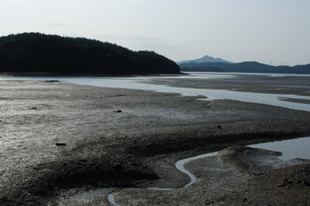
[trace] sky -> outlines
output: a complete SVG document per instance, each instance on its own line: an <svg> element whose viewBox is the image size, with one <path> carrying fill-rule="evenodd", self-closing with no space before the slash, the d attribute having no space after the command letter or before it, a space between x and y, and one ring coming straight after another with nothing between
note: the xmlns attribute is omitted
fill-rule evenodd
<svg viewBox="0 0 310 206"><path fill-rule="evenodd" d="M267 64L278 65L285 65L310 64L310 0L304 0L169 0L53 0L0 0L0 36L28 32L38 32L48 34L56 34L61 36L82 37L113 43L135 51L142 50L154 51L176 62L180 61L200 58L207 55L224 59L235 63L245 61L256 61Z"/></svg>

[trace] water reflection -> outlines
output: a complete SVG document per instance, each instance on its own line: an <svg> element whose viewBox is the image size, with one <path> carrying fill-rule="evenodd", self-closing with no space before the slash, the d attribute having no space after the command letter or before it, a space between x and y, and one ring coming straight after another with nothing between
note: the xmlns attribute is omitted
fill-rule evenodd
<svg viewBox="0 0 310 206"><path fill-rule="evenodd" d="M309 148L310 144L310 137L303 137L305 138L300 138L288 140L271 142L256 144L252 145L248 145L249 147L265 149L269 150L282 152L282 156L278 157L282 160L288 160L297 158L306 159L310 159L310 152Z"/></svg>
<svg viewBox="0 0 310 206"><path fill-rule="evenodd" d="M170 78L186 78L190 79L195 78L233 78L234 74L220 74L222 75L214 74L212 75L204 73L197 73L189 75L172 77L170 76L162 77L164 76L146 77L68 77L0 77L0 80L11 80L15 79L24 80L35 80L39 81L50 80L57 80L70 83L82 85L88 85L100 87L129 89L146 90L167 93L177 93L186 96L205 96L207 100L213 99L216 100L226 99L240 101L244 102L264 104L269 105L297 110L307 111L310 112L310 104L301 103L289 101L283 101L283 99L302 100L310 100L310 96L289 95L283 94L273 94L257 93L210 89L192 88L178 87L173 87L165 85L157 85L146 83L141 83L141 80L159 79Z"/></svg>

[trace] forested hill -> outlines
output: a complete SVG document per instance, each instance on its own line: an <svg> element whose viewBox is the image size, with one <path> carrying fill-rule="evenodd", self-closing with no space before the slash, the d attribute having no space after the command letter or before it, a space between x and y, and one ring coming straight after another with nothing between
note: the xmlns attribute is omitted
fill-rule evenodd
<svg viewBox="0 0 310 206"><path fill-rule="evenodd" d="M82 38L61 37L56 35L48 35L37 33L24 33L0 37L0 73L4 72L11 73L32 72L75 75L96 74L108 75L113 74L127 75L136 74L157 74L162 73L167 74L180 73L180 68L176 63L154 52L144 51L135 52L123 47L113 44L105 42L105 43L99 41Z"/></svg>

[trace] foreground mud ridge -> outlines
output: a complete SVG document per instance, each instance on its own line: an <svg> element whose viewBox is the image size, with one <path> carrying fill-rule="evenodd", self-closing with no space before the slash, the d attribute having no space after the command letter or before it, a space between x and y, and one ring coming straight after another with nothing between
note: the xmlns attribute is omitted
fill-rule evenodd
<svg viewBox="0 0 310 206"><path fill-rule="evenodd" d="M53 82L2 81L0 93L1 114L0 129L1 156L0 204L5 205L62 205L82 205L81 202L66 198L83 193L102 190L102 194L83 203L91 205L109 205L106 196L117 188L126 188L115 193L115 200L122 205L158 205L165 204L165 198L172 195L144 190L148 187L169 187L180 188L188 182L188 177L174 169L174 163L179 159L207 152L222 150L230 146L305 136L310 135L310 115L306 112L258 104L253 104L227 100L213 101L198 101L198 97L182 97L177 94L166 94L141 91L101 88ZM199 160L204 162L191 162L188 166L198 178L198 182L189 188L172 191L173 197L168 204L217 205L221 203L256 204L262 201L267 204L294 203L299 199L301 203L306 203L309 191L308 180L309 167L307 161L302 162L302 165L275 169L250 165L263 156L264 152L254 155L252 159L241 158L255 150L234 148L235 154L240 154L239 163L233 166L220 156L215 160ZM207 170L212 164L218 172L221 168L227 172L225 177L236 176L228 187L213 194L208 188ZM217 172L219 186L221 176ZM242 181L242 186L233 181ZM248 195L244 195L244 190L248 190ZM286 197L280 201L279 195ZM162 196L160 204L157 199ZM198 166L205 165L202 170ZM268 156L278 156L273 153Z"/></svg>

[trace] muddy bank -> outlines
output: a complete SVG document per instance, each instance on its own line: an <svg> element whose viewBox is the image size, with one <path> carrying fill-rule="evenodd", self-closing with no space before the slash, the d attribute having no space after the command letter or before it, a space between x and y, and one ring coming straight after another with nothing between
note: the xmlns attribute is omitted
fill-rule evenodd
<svg viewBox="0 0 310 206"><path fill-rule="evenodd" d="M0 202L4 205L44 205L48 202L52 202L67 191L78 190L93 190L109 187L137 187L156 186L178 187L188 181L187 177L177 172L173 167L174 162L181 158L209 151L219 150L231 145L268 141L272 139L283 139L310 135L310 116L307 112L291 110L277 107L226 100L216 101L198 101L199 97L182 97L177 94L166 94L143 91L98 88L89 86L81 86L56 82L1 81L0 99L1 109L0 123L1 163ZM102 205L109 205L106 199L101 201ZM181 203L183 199L176 200L175 204ZM171 176L175 177L173 181L167 181ZM222 196L227 195L222 192Z"/></svg>
<svg viewBox="0 0 310 206"><path fill-rule="evenodd" d="M285 162L278 159L279 154L275 152L258 149L249 148L242 146L234 146L220 151L219 155L212 157L192 161L185 165L198 179L196 183L187 188L179 188L173 191L151 191L146 189L126 188L114 192L114 198L117 203L121 205L145 205L149 204L156 205L253 205L276 205L299 204L307 205L309 202L309 195L310 189L307 183L309 180L309 160L293 160ZM275 165L281 162L281 166L275 169Z"/></svg>

